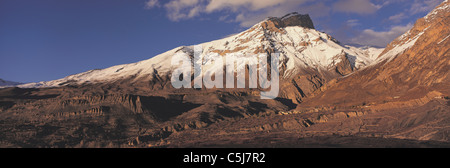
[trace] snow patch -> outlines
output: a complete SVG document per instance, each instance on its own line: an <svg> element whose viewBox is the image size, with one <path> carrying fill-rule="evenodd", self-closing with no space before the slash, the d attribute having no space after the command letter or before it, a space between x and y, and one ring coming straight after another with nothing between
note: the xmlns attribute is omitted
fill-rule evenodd
<svg viewBox="0 0 450 168"><path fill-rule="evenodd" d="M442 1L444 2L440 4L443 6L440 6L431 11L431 12L424 17L424 19L428 21L432 19L439 13L443 11L450 10L450 4L446 3L448 2L448 0L444 0L446 1Z"/></svg>
<svg viewBox="0 0 450 168"><path fill-rule="evenodd" d="M388 60L388 62L389 62L395 58L395 57L401 53L402 53L414 45L421 35L425 33L423 32L427 29L423 29L425 30L419 33L413 38L410 39L401 45L398 45L393 48L380 57L376 62L377 63L382 62L380 61Z"/></svg>
<svg viewBox="0 0 450 168"><path fill-rule="evenodd" d="M450 37L450 35L447 36L443 39L436 44L438 44L442 43L444 41L449 37Z"/></svg>

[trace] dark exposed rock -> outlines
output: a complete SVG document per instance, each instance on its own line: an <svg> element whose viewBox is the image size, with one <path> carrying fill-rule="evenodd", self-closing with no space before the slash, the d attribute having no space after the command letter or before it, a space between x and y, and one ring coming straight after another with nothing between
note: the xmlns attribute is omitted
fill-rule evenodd
<svg viewBox="0 0 450 168"><path fill-rule="evenodd" d="M294 12L286 15L280 18L274 17L269 18L268 20L274 22L276 22L278 26L278 28L293 26L299 26L307 28L314 29L314 25L309 15L307 14L303 15L296 12Z"/></svg>
<svg viewBox="0 0 450 168"><path fill-rule="evenodd" d="M314 29L314 25L312 20L311 19L308 14L303 15L296 12L294 12L286 15L280 18L274 17L269 18L269 20L277 23L279 27L279 28L284 27L295 26L299 26L307 28Z"/></svg>
<svg viewBox="0 0 450 168"><path fill-rule="evenodd" d="M339 57L338 61L339 60L341 60L340 62L335 65L335 71L339 74L343 76L344 76L353 72L354 70L354 65L352 65L352 61L349 60L349 55L344 52L340 54L335 57ZM354 64L354 61L353 62Z"/></svg>

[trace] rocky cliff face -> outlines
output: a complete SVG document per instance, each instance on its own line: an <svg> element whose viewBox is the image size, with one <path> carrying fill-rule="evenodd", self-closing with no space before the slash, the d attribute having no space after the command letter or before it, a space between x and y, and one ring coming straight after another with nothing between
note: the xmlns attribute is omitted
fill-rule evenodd
<svg viewBox="0 0 450 168"><path fill-rule="evenodd" d="M311 29L315 29L314 26L313 22L308 14L303 15L299 14L296 12L294 12L286 15L280 18L274 17L267 19L270 21L274 22L280 28L292 26L298 26Z"/></svg>
<svg viewBox="0 0 450 168"><path fill-rule="evenodd" d="M377 64L366 68L338 81L334 84L331 84L324 94L338 94L337 92L348 96L352 103L361 102L356 100L362 97L380 100L387 99L390 97L402 97L403 94L406 97L416 98L421 97L434 90L440 92L444 95L449 95L449 63L450 59L449 54L450 47L448 38L450 31L447 26L450 22L450 6L447 0L425 17L418 20L415 24L413 28L392 42L388 46L379 57L386 57ZM337 96L329 95L322 98L332 100ZM393 54L396 49L401 48L405 50L398 50ZM409 96L409 94L414 95L418 96Z"/></svg>
<svg viewBox="0 0 450 168"><path fill-rule="evenodd" d="M412 108L411 113L404 115L405 120L411 120L417 115L421 116L421 123L414 123L408 134L411 137L435 138L441 140L448 140L448 122L450 116L448 110L444 110L439 108L448 108L448 102L443 98L450 96L450 40L447 39L450 34L448 26L450 23L450 2L445 1L425 17L418 20L415 24L413 28L389 44L380 57L383 58L378 64L371 66L346 77L327 84L321 92L317 92L315 96L302 104L304 107L313 106L329 106L333 107L356 106L365 106L372 109L393 109ZM427 124L435 126L434 132L427 135L420 128ZM422 108L423 111L429 111L429 115L421 114L415 114L414 109L419 109L422 105L430 109ZM434 107L426 106L437 102ZM439 117L434 115L439 110ZM441 134L445 134L443 138Z"/></svg>
<svg viewBox="0 0 450 168"><path fill-rule="evenodd" d="M348 55L347 54L343 52L342 54L338 55L335 56L340 58L337 58L341 60L341 62L337 63L334 67L336 72L341 75L344 76L349 74L353 72L354 70L354 66L350 60Z"/></svg>

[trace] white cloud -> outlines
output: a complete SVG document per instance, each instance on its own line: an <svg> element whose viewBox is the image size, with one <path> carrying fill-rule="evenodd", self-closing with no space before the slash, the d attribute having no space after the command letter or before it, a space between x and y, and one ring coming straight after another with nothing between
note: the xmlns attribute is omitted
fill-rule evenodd
<svg viewBox="0 0 450 168"><path fill-rule="evenodd" d="M253 11L258 10L269 7L275 6L286 2L288 0L280 0L276 1L272 0L211 0L209 4L205 7L207 12L211 12L224 9L230 9L234 11L242 7L244 7Z"/></svg>
<svg viewBox="0 0 450 168"><path fill-rule="evenodd" d="M409 11L412 14L422 13L425 12L429 12L441 3L444 1L442 0L414 0Z"/></svg>
<svg viewBox="0 0 450 168"><path fill-rule="evenodd" d="M191 18L199 15L202 10L203 9L199 6L197 6L191 9L190 10L187 16L189 18Z"/></svg>
<svg viewBox="0 0 450 168"><path fill-rule="evenodd" d="M167 15L170 20L175 21L179 21L179 20L191 18L197 16L201 11L201 7L199 7L201 1L199 0L174 0L165 4L164 7L167 11Z"/></svg>
<svg viewBox="0 0 450 168"><path fill-rule="evenodd" d="M321 2L307 6L302 7L302 9L301 10L305 12L303 13L307 13L311 15L312 16L317 17L328 16L331 10L331 7L327 6L325 3Z"/></svg>
<svg viewBox="0 0 450 168"><path fill-rule="evenodd" d="M159 7L160 5L158 0L149 0L148 2L147 0L146 7L147 8Z"/></svg>
<svg viewBox="0 0 450 168"><path fill-rule="evenodd" d="M339 12L349 13L366 14L372 14L382 7L382 5L376 5L370 2L370 0L341 0L333 4L333 10Z"/></svg>
<svg viewBox="0 0 450 168"><path fill-rule="evenodd" d="M404 6L408 6L406 10L403 11L403 13L407 14L412 15L420 13L427 13L429 12L445 0L382 0L384 1L382 5L383 6L389 5L392 4L403 4Z"/></svg>
<svg viewBox="0 0 450 168"><path fill-rule="evenodd" d="M359 20L355 19L350 19L352 20L347 20L347 24L352 27L360 25Z"/></svg>
<svg viewBox="0 0 450 168"><path fill-rule="evenodd" d="M366 14L370 14L374 13L389 1L385 1L380 5L376 5L370 2L370 0L340 0L333 4L326 4L331 1L323 1L319 2L312 0L173 0L169 1L147 0L147 7L163 6L166 10L168 18L173 21L178 21L201 16L205 14L209 14L220 11L225 11L231 15L228 20L234 17L234 21L239 23L243 27L248 27L270 16L282 16L288 13L292 12L307 13L314 17L319 17L328 16L331 11L349 13Z"/></svg>
<svg viewBox="0 0 450 168"><path fill-rule="evenodd" d="M408 18L408 16L403 12L400 13L389 17L388 20L389 20L395 23L401 22L403 20Z"/></svg>
<svg viewBox="0 0 450 168"><path fill-rule="evenodd" d="M401 35L407 31L412 28L413 24L409 24L401 26L395 26L390 29L386 31L377 31L370 29L366 29L361 32L357 37L350 39L351 43L354 43L364 45L371 45L383 47L387 45L388 43L392 41L397 37Z"/></svg>
<svg viewBox="0 0 450 168"><path fill-rule="evenodd" d="M444 0L414 0L411 4L411 0L408 1L404 0L388 0L390 1L385 1L387 2L394 3L392 2L401 3L410 2L410 3L406 3L410 6L398 14L389 17L388 20L394 22L394 23L398 23L404 20L409 18L410 16L421 13L427 13L429 12L442 2Z"/></svg>
<svg viewBox="0 0 450 168"><path fill-rule="evenodd" d="M236 15L235 21L240 23L240 26L245 27L249 27L254 25L255 24L268 17L279 17L283 16L288 13L292 12L309 13L309 12L305 10L303 10L307 8L301 6L308 0L289 0L284 3L278 5L274 7L263 8L255 11L245 12L240 11L237 16Z"/></svg>
<svg viewBox="0 0 450 168"><path fill-rule="evenodd" d="M241 26L248 27L260 21L269 16L282 16L290 12L298 12L302 13L314 12L318 13L317 10L312 11L307 8L301 6L303 3L314 0L240 0L173 0L161 5L166 9L168 18L173 21L176 21L194 18L202 15L220 11L226 11L235 16L235 18L231 19L227 16L228 20L232 20L240 23ZM150 0L147 3L147 8L151 8L157 6L159 7L162 1ZM329 9L320 2L318 6L311 5L310 7L323 7L325 11L320 13L328 13ZM220 20L224 20L223 16ZM301 9L304 9L304 12Z"/></svg>

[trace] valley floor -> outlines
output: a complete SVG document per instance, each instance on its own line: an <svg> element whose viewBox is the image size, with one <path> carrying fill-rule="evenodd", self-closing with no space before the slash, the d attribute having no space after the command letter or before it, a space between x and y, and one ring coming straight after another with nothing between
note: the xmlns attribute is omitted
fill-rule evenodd
<svg viewBox="0 0 450 168"><path fill-rule="evenodd" d="M139 124L135 115L133 120L128 120L129 116L123 116L115 118L111 115L95 116L91 118L77 118L61 121L36 121L32 122L18 119L12 120L3 117L0 121L0 147L100 147L121 147L128 148L167 147L171 148L198 147L249 147L253 148L268 147L292 147L296 148L311 147L401 147L450 147L450 107L450 101L444 98L435 98L424 105L417 107L409 107L386 109L381 109L374 106L357 106L345 108L309 108L286 111L272 111L241 116L237 115L206 122L189 122L183 123L172 121L166 121L161 124L153 123Z"/></svg>

